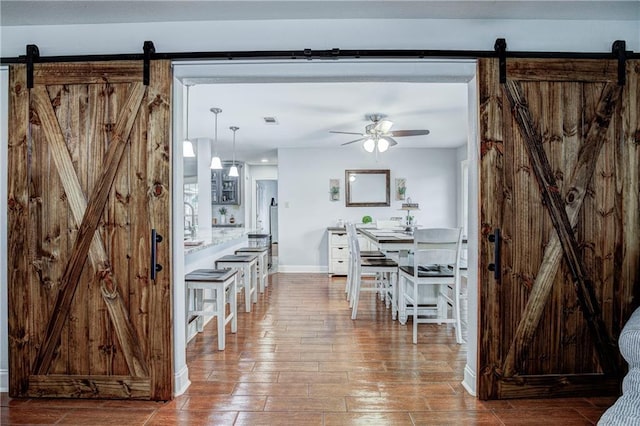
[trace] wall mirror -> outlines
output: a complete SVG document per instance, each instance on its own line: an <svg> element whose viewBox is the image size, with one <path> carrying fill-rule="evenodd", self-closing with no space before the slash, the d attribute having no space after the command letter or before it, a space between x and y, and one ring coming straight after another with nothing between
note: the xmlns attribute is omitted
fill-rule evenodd
<svg viewBox="0 0 640 426"><path fill-rule="evenodd" d="M390 170L345 170L346 196L346 207L352 207L385 206L390 206Z"/></svg>

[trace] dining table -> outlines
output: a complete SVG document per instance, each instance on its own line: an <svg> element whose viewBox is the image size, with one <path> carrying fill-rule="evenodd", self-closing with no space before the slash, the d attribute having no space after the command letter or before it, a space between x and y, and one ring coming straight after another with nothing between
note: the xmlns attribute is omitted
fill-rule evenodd
<svg viewBox="0 0 640 426"><path fill-rule="evenodd" d="M408 261L408 254L413 248L414 241L413 234L404 230L404 228L391 228L387 229L371 228L358 228L358 232L376 246L383 252L398 252L401 260L400 264L406 265Z"/></svg>

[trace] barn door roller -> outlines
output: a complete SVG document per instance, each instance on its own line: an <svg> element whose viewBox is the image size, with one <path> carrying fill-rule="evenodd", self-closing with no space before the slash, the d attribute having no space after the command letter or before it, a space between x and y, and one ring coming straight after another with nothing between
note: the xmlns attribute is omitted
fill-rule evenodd
<svg viewBox="0 0 640 426"><path fill-rule="evenodd" d="M34 87L34 76L33 78L34 70L34 62L39 59L39 50L36 44L30 44L26 46L26 70L27 74L26 78L27 84L27 88L30 89Z"/></svg>
<svg viewBox="0 0 640 426"><path fill-rule="evenodd" d="M507 46L506 39L502 38L497 38L493 48L497 52L499 61L499 83L502 84L506 83L506 48Z"/></svg>
<svg viewBox="0 0 640 426"><path fill-rule="evenodd" d="M145 86L149 86L150 76L150 62L152 54L155 54L155 49L154 45L152 41L145 41L143 47L144 54L143 75L143 83Z"/></svg>
<svg viewBox="0 0 640 426"><path fill-rule="evenodd" d="M626 82L626 62L627 58L626 43L624 40L616 40L612 46L612 53L617 57L618 63L618 86L624 86Z"/></svg>

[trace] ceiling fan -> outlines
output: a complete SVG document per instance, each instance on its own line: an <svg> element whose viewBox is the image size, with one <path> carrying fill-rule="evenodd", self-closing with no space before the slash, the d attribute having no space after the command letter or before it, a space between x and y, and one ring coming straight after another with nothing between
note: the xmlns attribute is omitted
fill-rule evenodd
<svg viewBox="0 0 640 426"><path fill-rule="evenodd" d="M394 123L384 119L385 115L381 114L369 114L365 117L372 122L365 127L365 133L338 131L330 131L330 133L359 135L363 137L341 144L344 146L355 142L364 141L363 146L366 151L372 152L376 149L380 152L384 152L391 146L397 145L399 143L393 138L398 137L426 135L430 134L429 130L400 130L392 131L390 130Z"/></svg>

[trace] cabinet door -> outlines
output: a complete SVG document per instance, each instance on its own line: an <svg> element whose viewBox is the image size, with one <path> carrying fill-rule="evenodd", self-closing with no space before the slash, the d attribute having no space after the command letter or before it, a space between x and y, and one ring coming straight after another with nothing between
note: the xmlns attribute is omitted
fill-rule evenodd
<svg viewBox="0 0 640 426"><path fill-rule="evenodd" d="M219 201L220 183L220 177L221 171L217 171L215 170L211 172L211 202L216 205Z"/></svg>
<svg viewBox="0 0 640 426"><path fill-rule="evenodd" d="M229 177L229 173L231 165L224 165L223 170L215 170L211 172L211 188L212 204L223 205L240 205L241 185L241 177ZM242 170L242 166L236 163L239 170Z"/></svg>
<svg viewBox="0 0 640 426"><path fill-rule="evenodd" d="M238 191L238 178L234 177L228 177L228 168L225 168L223 177L222 181L221 190L220 202L223 204L239 204Z"/></svg>

